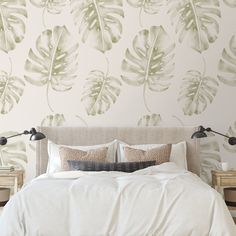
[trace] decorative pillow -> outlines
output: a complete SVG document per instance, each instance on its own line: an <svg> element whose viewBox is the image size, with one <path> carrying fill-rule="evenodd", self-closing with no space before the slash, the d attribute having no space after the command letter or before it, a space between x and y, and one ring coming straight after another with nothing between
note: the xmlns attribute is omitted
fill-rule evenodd
<svg viewBox="0 0 236 236"><path fill-rule="evenodd" d="M116 163L102 162L86 161L82 161L68 160L69 170L91 171L113 171L132 172L149 167L155 165L156 161L133 162L124 162Z"/></svg>
<svg viewBox="0 0 236 236"><path fill-rule="evenodd" d="M48 141L48 153L49 157L47 169L47 174L51 174L56 172L61 171L61 161L59 153L59 147L65 147L82 150L82 151L86 151L100 148L105 147L109 148L108 149L106 159L106 161L110 162L114 162L116 158L117 140L113 140L113 141L109 143L96 145L88 146L72 146L60 145L56 144L49 140Z"/></svg>
<svg viewBox="0 0 236 236"><path fill-rule="evenodd" d="M183 141L172 145L170 156L170 162L173 162L178 166L182 168L187 170L187 157L186 159L187 152L186 143L187 142ZM124 149L124 147L128 147L138 149L147 150L165 145L166 144L151 144L133 145L129 145L121 141L118 141L118 147L117 156L118 162L124 162L128 161L125 156Z"/></svg>
<svg viewBox="0 0 236 236"><path fill-rule="evenodd" d="M165 162L169 162L171 149L171 144L167 144L160 147L153 148L146 151L140 149L136 149L128 147L124 147L124 151L126 159L129 161L146 161L155 160L156 166Z"/></svg>
<svg viewBox="0 0 236 236"><path fill-rule="evenodd" d="M61 160L61 167L63 171L68 170L69 170L68 160L83 160L90 161L105 162L106 160L107 152L108 148L103 148L86 151L79 150L66 147L60 147L59 150L59 152Z"/></svg>

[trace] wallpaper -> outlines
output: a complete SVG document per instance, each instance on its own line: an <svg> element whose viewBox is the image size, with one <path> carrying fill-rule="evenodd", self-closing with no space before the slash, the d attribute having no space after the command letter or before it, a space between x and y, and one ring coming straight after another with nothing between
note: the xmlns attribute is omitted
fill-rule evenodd
<svg viewBox="0 0 236 236"><path fill-rule="evenodd" d="M0 0L0 136L9 136L38 125L53 126L72 125L93 126L151 126L161 125L166 126L203 125L232 136L236 136L235 88L236 84L236 0L95 0ZM28 143L28 137L21 136L10 140L8 144L0 147L1 161L6 164L19 165L26 169L26 180L35 176L35 143ZM217 168L220 159L230 162L232 167L236 167L236 147L228 145L226 140L217 136L202 140L202 174L207 182L211 168Z"/></svg>

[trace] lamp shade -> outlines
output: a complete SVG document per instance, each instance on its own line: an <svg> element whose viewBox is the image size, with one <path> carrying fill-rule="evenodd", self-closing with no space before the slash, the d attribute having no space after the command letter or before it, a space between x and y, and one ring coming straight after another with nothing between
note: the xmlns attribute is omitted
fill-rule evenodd
<svg viewBox="0 0 236 236"><path fill-rule="evenodd" d="M206 133L202 131L197 131L193 133L191 137L192 139L195 138L202 138L207 137Z"/></svg>
<svg viewBox="0 0 236 236"><path fill-rule="evenodd" d="M192 139L197 138L202 138L207 137L207 133L206 135L205 131L211 131L211 129L210 128L206 129L202 126L199 126L198 131L194 132L191 137Z"/></svg>
<svg viewBox="0 0 236 236"><path fill-rule="evenodd" d="M37 132L35 128L32 128L30 131L31 137L30 135L30 140L33 141L35 141L40 140L45 138L45 135L43 133L39 132Z"/></svg>

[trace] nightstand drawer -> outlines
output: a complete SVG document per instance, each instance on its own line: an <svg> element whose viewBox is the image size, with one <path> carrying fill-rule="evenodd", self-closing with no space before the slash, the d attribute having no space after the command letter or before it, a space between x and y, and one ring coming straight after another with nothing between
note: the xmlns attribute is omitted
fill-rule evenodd
<svg viewBox="0 0 236 236"><path fill-rule="evenodd" d="M18 189L22 187L24 179L24 171L22 170L15 170L13 171L0 171L0 187L3 187L10 188L14 189L14 193L16 193Z"/></svg>
<svg viewBox="0 0 236 236"><path fill-rule="evenodd" d="M222 177L220 181L221 182L220 185L223 186L236 186L236 178L234 177Z"/></svg>
<svg viewBox="0 0 236 236"><path fill-rule="evenodd" d="M14 176L5 176L4 178L0 178L0 186L4 187L5 186L9 186L7 187L11 186L14 186L16 179L16 177Z"/></svg>

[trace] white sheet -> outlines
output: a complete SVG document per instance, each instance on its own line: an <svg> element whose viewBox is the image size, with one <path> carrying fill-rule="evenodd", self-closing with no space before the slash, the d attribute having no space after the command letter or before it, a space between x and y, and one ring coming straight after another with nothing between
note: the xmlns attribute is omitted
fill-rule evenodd
<svg viewBox="0 0 236 236"><path fill-rule="evenodd" d="M173 163L166 163L159 166L150 167L130 174L115 172L63 172L52 177L42 176L36 179L26 186L18 193L14 195L6 206L0 219L0 236L105 236L203 236L236 236L235 226L222 198L216 191L204 183L195 175L179 168Z"/></svg>

